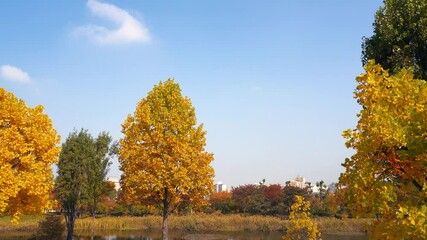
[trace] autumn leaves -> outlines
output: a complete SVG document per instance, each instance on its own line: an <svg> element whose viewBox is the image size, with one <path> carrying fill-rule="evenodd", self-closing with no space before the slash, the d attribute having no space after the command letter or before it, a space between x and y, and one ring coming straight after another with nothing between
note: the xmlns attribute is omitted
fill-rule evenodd
<svg viewBox="0 0 427 240"><path fill-rule="evenodd" d="M167 234L167 220L169 213L184 203L191 203L191 207L195 209L207 203L205 197L209 195L213 188L214 169L210 166L214 155L205 151L206 140L203 125L197 125L195 111L189 98L182 96L179 85L170 79L157 85L138 104L134 114L128 116L122 126L124 136L120 141L120 146L118 150L119 159L123 173L121 180L123 193L127 201L162 207L164 219L163 233ZM27 107L23 101L16 98L13 94L0 89L0 161L1 165L0 178L0 213L11 215L18 219L20 214L35 213L50 209L53 201L49 197L53 187L52 172L50 165L57 162L60 149L57 145L59 141L59 137L53 128L51 120L44 114L41 106L33 108ZM93 155L87 154L81 157L76 155L67 156L72 161L87 158ZM67 154L75 154L74 151L66 150ZM74 175L72 170L69 175Z"/></svg>
<svg viewBox="0 0 427 240"><path fill-rule="evenodd" d="M359 119L356 129L344 131L343 136L348 139L346 145L356 150L355 154L343 164L346 170L340 177L340 183L345 186L346 200L356 216L371 216L375 213L381 216L374 225L372 236L378 238L402 236L406 239L417 239L418 236L427 234L426 203L427 177L427 143L426 139L427 125L427 81L414 79L412 73L405 68L392 76L379 65L376 65L374 61L369 61L365 67L366 73L361 75L357 78L358 86L355 93L355 97L363 108L358 115Z"/></svg>
<svg viewBox="0 0 427 240"><path fill-rule="evenodd" d="M26 106L25 102L16 98L12 93L8 92L4 89L0 87L0 214L6 214L12 216L14 221L18 220L21 214L36 213L40 213L47 209L51 208L53 202L50 198L50 194L53 184L53 178L51 165L57 161L60 149L57 145L60 139L53 127L51 120L43 112L43 106L38 106L31 108Z"/></svg>
<svg viewBox="0 0 427 240"><path fill-rule="evenodd" d="M180 86L171 79L156 85L153 90L148 93L147 97L139 102L134 115L129 115L122 126L124 137L120 140L119 159L123 173L121 181L126 199L130 202L144 203L148 205L160 206L163 210L163 235L167 236L167 220L170 212L186 202L191 202L191 207L196 208L206 203L205 198L212 192L214 171L210 165L214 155L205 151L205 132L202 125L197 125L195 111L189 98L181 96Z"/></svg>

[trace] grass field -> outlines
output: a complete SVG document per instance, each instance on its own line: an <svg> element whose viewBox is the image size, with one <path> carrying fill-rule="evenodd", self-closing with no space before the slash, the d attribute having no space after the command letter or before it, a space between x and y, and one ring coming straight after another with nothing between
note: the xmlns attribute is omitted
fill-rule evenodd
<svg viewBox="0 0 427 240"><path fill-rule="evenodd" d="M245 216L236 214L226 215L221 215L194 214L183 216L170 216L169 221L169 230L179 230L193 232L222 231L285 231L287 222L286 220L270 216ZM160 216L149 216L139 217L124 216L120 217L99 217L95 219L95 229L134 230L160 230L162 220ZM368 219L344 219L342 220L334 218L314 218L320 231L329 233L352 232L366 232L372 220ZM26 216L16 225L10 223L9 217L0 217L0 231L23 231L36 230L39 222L44 216ZM92 225L92 219L89 217L76 220L75 229L90 229Z"/></svg>
<svg viewBox="0 0 427 240"><path fill-rule="evenodd" d="M37 229L38 225L38 222L43 219L44 219L44 216L36 216L28 215L26 216L25 216L19 220L19 224L13 224L9 221L11 221L10 217L2 216L0 218L0 231L5 232L9 230L17 231L24 230L33 229Z"/></svg>

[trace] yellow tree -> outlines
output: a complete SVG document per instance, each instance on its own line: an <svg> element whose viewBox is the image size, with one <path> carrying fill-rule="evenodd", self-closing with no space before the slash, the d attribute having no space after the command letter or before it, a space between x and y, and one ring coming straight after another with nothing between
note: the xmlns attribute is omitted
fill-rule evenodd
<svg viewBox="0 0 427 240"><path fill-rule="evenodd" d="M313 240L320 239L320 233L317 227L316 223L314 223L310 217L311 216L310 211L310 202L304 200L303 196L295 195L295 204L292 204L286 233L283 237L283 240L289 240L287 239L298 240L304 240L302 239Z"/></svg>
<svg viewBox="0 0 427 240"><path fill-rule="evenodd" d="M367 74L361 74L357 79L358 85L355 92L355 97L363 108L358 115L359 120L356 128L344 131L343 136L348 139L345 146L355 149L356 153L342 165L347 169L340 177L340 182L345 188L345 200L355 216L375 215L379 218L373 225L372 238L377 239L423 239L427 234L427 113L427 81L413 79L411 71L404 69L394 75L390 75L379 65L375 65L374 61L369 61L365 68Z"/></svg>
<svg viewBox="0 0 427 240"><path fill-rule="evenodd" d="M162 230L164 238L167 238L167 222L169 214L183 203L189 201L195 206L206 203L205 196L209 195L213 188L214 171L210 164L213 160L213 154L205 151L206 140L203 125L197 125L195 111L189 98L182 96L180 86L171 79L157 85L139 102L133 115L129 115L122 125L124 137L120 140L119 159L123 173L121 181L126 198L131 201L160 206L163 210L163 221Z"/></svg>
<svg viewBox="0 0 427 240"><path fill-rule="evenodd" d="M51 168L51 164L57 162L60 149L57 145L60 139L53 127L52 122L49 118L43 111L43 107L39 105L34 108L28 107L23 100L19 100L11 93L0 87L0 214L12 215L15 222L18 220L20 215L29 213L33 214L42 212L51 206L50 194L53 186L53 177Z"/></svg>

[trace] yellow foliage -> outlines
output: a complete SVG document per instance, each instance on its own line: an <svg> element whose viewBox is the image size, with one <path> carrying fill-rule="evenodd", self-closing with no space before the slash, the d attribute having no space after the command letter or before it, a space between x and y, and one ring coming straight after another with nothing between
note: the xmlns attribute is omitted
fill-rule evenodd
<svg viewBox="0 0 427 240"><path fill-rule="evenodd" d="M60 139L53 127L52 123L48 116L43 113L43 106L37 106L33 108L28 107L23 100L19 100L11 93L0 87L0 214L5 214L13 217L14 222L17 222L21 214L34 213L40 213L51 206L52 202L50 198L50 193L53 186L53 177L51 168L51 164L56 163L60 150L57 146Z"/></svg>
<svg viewBox="0 0 427 240"><path fill-rule="evenodd" d="M357 79L358 85L355 92L355 97L363 108L358 115L359 119L356 129L350 129L343 132L343 136L348 139L345 146L355 149L356 153L343 164L347 171L340 176L340 181L346 190L345 198L354 215L359 216L381 216L373 227L372 237L379 239L395 239L397 232L404 233L404 237L398 239L418 239L426 233L427 221L425 221L427 196L426 194L427 174L427 81L413 79L413 74L408 70L404 69L395 75L391 75L379 65L370 60L365 67L366 74L361 74Z"/></svg>
<svg viewBox="0 0 427 240"><path fill-rule="evenodd" d="M295 198L295 203L291 207L291 211L288 224L287 230L285 234L282 239L287 240L303 240L301 239L313 240L320 239L320 232L317 228L317 224L310 218L311 214L310 213L310 201L305 201L303 197L296 195Z"/></svg>
<svg viewBox="0 0 427 240"><path fill-rule="evenodd" d="M171 80L161 82L150 91L147 96L139 102L133 115L129 115L122 125L124 137L120 140L119 159L123 173L121 182L126 200L130 202L142 202L155 205L165 203L170 206L169 210L174 210L183 200L192 202L192 207L206 203L205 197L212 192L214 172L210 165L214 155L205 151L205 132L202 125L197 126L195 111L188 97L183 97L178 84Z"/></svg>

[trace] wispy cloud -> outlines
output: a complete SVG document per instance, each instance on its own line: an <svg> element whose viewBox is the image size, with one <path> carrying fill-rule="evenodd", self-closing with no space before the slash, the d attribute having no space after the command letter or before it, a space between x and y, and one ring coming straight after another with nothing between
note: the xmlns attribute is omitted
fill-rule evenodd
<svg viewBox="0 0 427 240"><path fill-rule="evenodd" d="M2 65L0 68L0 74L1 78L14 82L28 83L30 82L30 78L27 72L25 72L22 70L14 66L8 65Z"/></svg>
<svg viewBox="0 0 427 240"><path fill-rule="evenodd" d="M251 88L252 91L255 92L259 92L263 91L263 88L260 86L256 85L252 85Z"/></svg>
<svg viewBox="0 0 427 240"><path fill-rule="evenodd" d="M96 16L115 23L118 27L115 29L111 29L103 26L93 25L86 25L76 28L74 33L80 36L85 36L94 41L101 44L121 44L135 42L146 43L150 41L150 35L148 30L145 26L126 11L114 5L93 0L88 0L87 5L92 13Z"/></svg>

